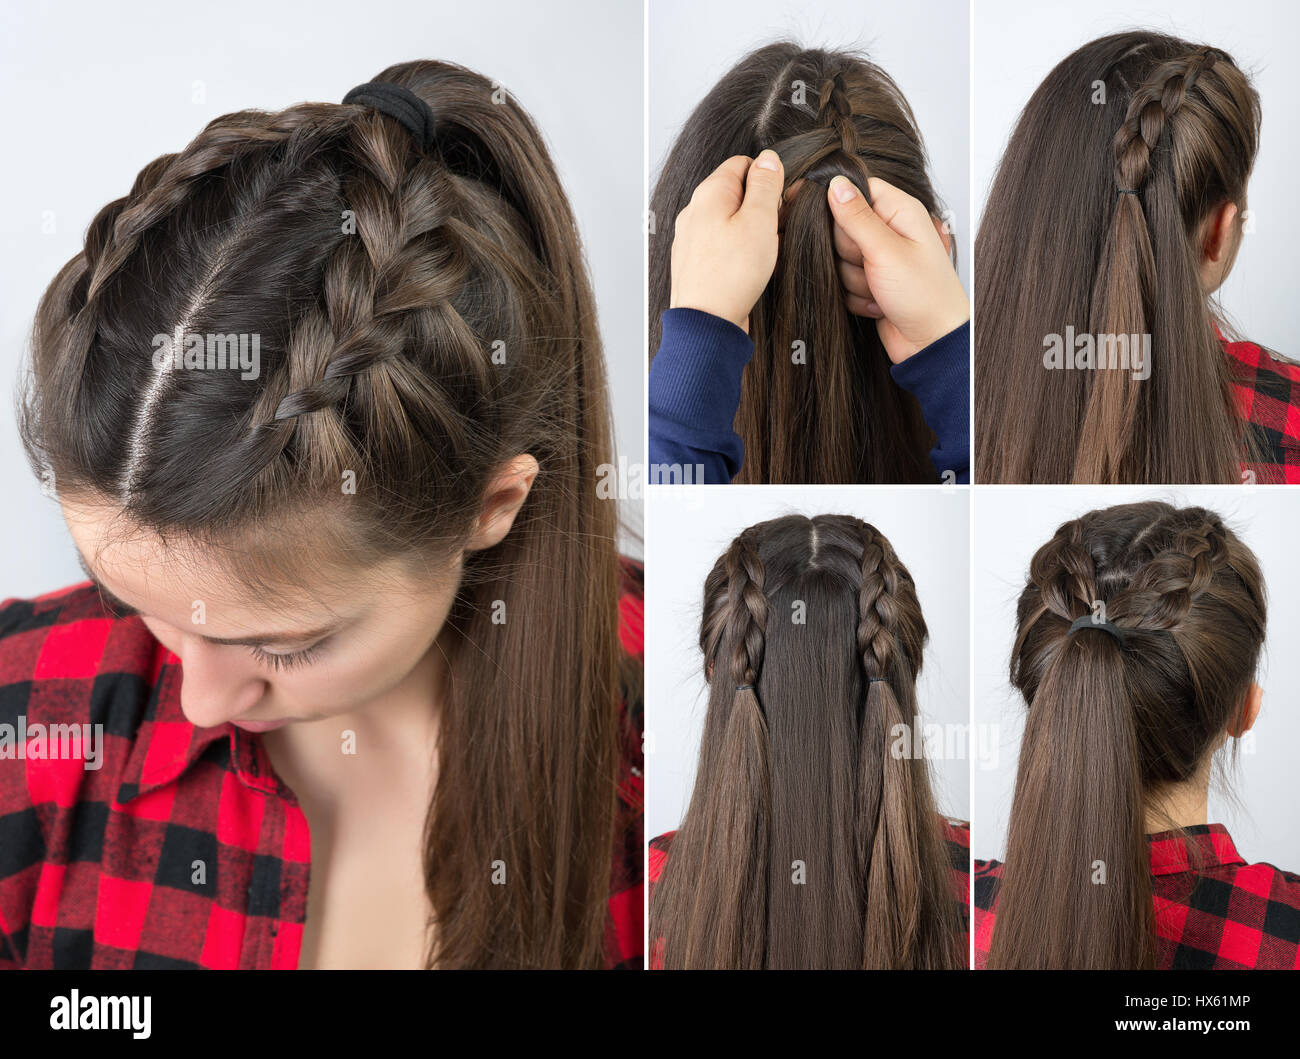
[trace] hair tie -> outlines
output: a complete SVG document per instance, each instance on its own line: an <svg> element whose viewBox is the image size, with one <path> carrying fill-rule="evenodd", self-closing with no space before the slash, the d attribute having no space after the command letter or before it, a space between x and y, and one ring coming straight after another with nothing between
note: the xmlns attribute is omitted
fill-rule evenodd
<svg viewBox="0 0 1300 1059"><path fill-rule="evenodd" d="M870 677L868 683L869 685L877 682L888 683L888 679L881 677Z"/></svg>
<svg viewBox="0 0 1300 1059"><path fill-rule="evenodd" d="M1139 190L1134 189L1119 188L1121 189L1117 189L1119 194L1130 194L1135 196L1139 195Z"/></svg>
<svg viewBox="0 0 1300 1059"><path fill-rule="evenodd" d="M354 104L368 106L396 119L411 132L421 149L427 150L433 145L436 126L436 119L429 105L417 94L402 86L386 82L369 82L351 89L342 100L343 104Z"/></svg>
<svg viewBox="0 0 1300 1059"><path fill-rule="evenodd" d="M1105 632L1115 638L1122 647L1126 639L1126 631L1108 621L1097 622L1093 620L1093 615L1084 615L1074 620L1067 634L1071 635L1082 629L1094 629Z"/></svg>
<svg viewBox="0 0 1300 1059"><path fill-rule="evenodd" d="M741 685L736 685L735 690L737 691L750 690L754 690L754 685L750 684L745 684Z"/></svg>

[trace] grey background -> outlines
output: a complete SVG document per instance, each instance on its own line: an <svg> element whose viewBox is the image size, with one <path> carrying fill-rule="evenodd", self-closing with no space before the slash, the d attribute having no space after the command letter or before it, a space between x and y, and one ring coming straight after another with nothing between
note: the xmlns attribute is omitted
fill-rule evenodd
<svg viewBox="0 0 1300 1059"><path fill-rule="evenodd" d="M1300 633L1300 598L1295 591L1295 526L1300 517L1300 493L1293 489L1203 486L1176 488L1064 486L1022 487L982 486L975 493L974 644L975 727L973 853L977 859L1002 858L1024 716L1024 702L1009 683L1007 668L1014 635L1014 610L1033 553L1050 538L1060 524L1094 508L1148 499L1163 500L1177 506L1198 505L1217 511L1259 558L1268 590L1268 622L1261 670L1256 678L1264 692L1260 715L1229 777L1233 799L1212 784L1208 822L1225 824L1247 862L1266 861L1286 870L1300 871L1300 816L1295 811L1295 757L1300 735L1295 689L1300 683L1300 655L1293 647Z"/></svg>
<svg viewBox="0 0 1300 1059"><path fill-rule="evenodd" d="M155 0L110 4L79 0L68 3L7 2L0 13L0 97L4 97L6 164L0 168L0 291L0 387L15 383L39 297L59 268L80 249L85 228L102 205L126 193L139 170L156 156L181 150L214 116L248 107L275 109L305 100L335 101L392 63L425 57L456 61L499 81L535 119L549 146L578 219L595 292L610 374L620 454L638 464L644 451L643 10L639 0L503 0L469 5L442 0L368 0L363 4L321 0L308 4L246 0L194 7ZM43 496L21 453L9 400L0 416L0 486L6 499L0 522L0 598L29 596L83 579L55 501ZM639 555L640 502L624 503L624 550ZM193 102L196 81L206 90L205 102Z"/></svg>
<svg viewBox="0 0 1300 1059"><path fill-rule="evenodd" d="M1300 355L1294 339L1297 319L1294 295L1295 248L1300 242L1300 214L1294 208L1294 175L1300 165L1300 139L1295 135L1300 108L1300 66L1294 61L1300 42L1300 7L1289 0L1181 0L1177 4L1133 0L1085 4L1064 0L1038 0L1030 10L1023 0L975 0L974 61L975 122L974 185L977 207L981 213L998 163L1019 113L1048 72L1075 48L1097 37L1132 28L1152 29L1225 49L1252 78L1262 101L1261 143L1248 191L1248 203L1255 216L1256 231L1247 234L1232 271L1217 294L1223 308L1248 338L1291 356Z"/></svg>
<svg viewBox="0 0 1300 1059"><path fill-rule="evenodd" d="M930 637L917 689L924 722L968 726L970 697L969 490L952 487L877 488L726 486L654 487L648 514L646 704L647 839L677 827L689 802L707 702L698 637L704 578L737 532L757 522L787 514L853 514L871 523L886 535L913 576ZM967 755L957 759L931 758L938 808L947 815L968 820L970 760Z"/></svg>
<svg viewBox="0 0 1300 1059"><path fill-rule="evenodd" d="M860 0L820 0L812 5L778 0L651 0L649 24L649 157L651 189L666 156L688 115L730 67L750 50L777 39L790 38L807 47L863 50L896 81L914 112L929 157L935 190L952 215L952 228L958 243L958 274L969 291L970 238L969 4L955 0L915 0L906 4L865 3Z"/></svg>

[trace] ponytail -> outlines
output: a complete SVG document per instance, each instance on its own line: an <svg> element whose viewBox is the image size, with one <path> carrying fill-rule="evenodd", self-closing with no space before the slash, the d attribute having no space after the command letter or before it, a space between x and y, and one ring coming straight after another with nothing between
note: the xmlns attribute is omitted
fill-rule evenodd
<svg viewBox="0 0 1300 1059"><path fill-rule="evenodd" d="M1011 680L1028 704L1007 842L1006 867L997 900L988 966L1003 969L1148 969L1159 963L1147 826L1167 787L1194 780L1237 713L1254 674L1265 631L1264 583L1255 557L1212 511L1153 503L1112 506L1063 525L1035 555L1017 608L1018 630L1011 661Z"/></svg>
<svg viewBox="0 0 1300 1059"><path fill-rule="evenodd" d="M1112 637L1083 629L1066 636L1034 697L1023 738L1007 846L1007 862L1016 866L1002 884L989 966L1023 969L1144 969L1154 967L1153 905L1143 811L1142 783L1132 709L1126 694L1121 644Z"/></svg>

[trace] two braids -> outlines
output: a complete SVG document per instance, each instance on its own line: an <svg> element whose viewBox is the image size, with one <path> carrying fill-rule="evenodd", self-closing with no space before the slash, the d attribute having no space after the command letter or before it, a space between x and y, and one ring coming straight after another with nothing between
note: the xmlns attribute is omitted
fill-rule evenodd
<svg viewBox="0 0 1300 1059"><path fill-rule="evenodd" d="M712 693L694 795L652 902L652 930L663 939L666 967L752 968L802 966L873 968L965 966L961 929L924 759L910 749L919 737L915 682L927 633L912 577L877 529L851 516L791 517L749 527L735 539L706 579L700 644ZM853 624L837 633L853 657L840 662L810 615L802 628L783 613L787 603L818 610L817 618L853 614ZM856 702L820 701L821 693L805 687L807 667L839 673L846 664L854 674L843 690L856 689ZM796 787L814 777L833 819L790 818L809 802ZM810 867L809 896L794 900L783 850ZM843 733L843 769L832 768L835 751L811 752L819 738L807 729ZM840 603L825 601L816 587L833 580ZM910 736L905 754L892 753L901 727ZM815 701L793 701L803 691Z"/></svg>

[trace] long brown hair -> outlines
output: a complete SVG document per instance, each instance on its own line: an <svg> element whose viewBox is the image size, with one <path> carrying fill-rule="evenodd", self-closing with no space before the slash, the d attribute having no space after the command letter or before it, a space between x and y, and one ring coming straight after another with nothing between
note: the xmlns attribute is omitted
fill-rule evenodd
<svg viewBox="0 0 1300 1059"><path fill-rule="evenodd" d="M600 965L613 853L619 684L615 508L595 495L597 475L610 462L611 436L601 344L575 222L542 137L526 113L481 75L445 62L419 61L389 67L376 77L420 94L437 116L436 144L426 152L397 120L362 105L303 103L278 112L244 111L217 117L183 150L146 165L129 193L103 209L40 303L22 431L30 459L65 494L109 500L135 526L197 542L272 601L275 584L310 584L326 559L368 564L393 555L423 561L455 554L474 526L486 485L506 459L531 452L542 468L511 533L494 549L469 555L448 628L450 672L440 727L438 780L427 820L423 868L436 929L427 964L442 967L590 967ZM185 333L260 336L261 372L252 382L231 371L155 371L149 337ZM493 862L505 862L510 885L492 885Z"/></svg>
<svg viewBox="0 0 1300 1059"><path fill-rule="evenodd" d="M736 538L706 578L700 639L710 691L703 738L692 799L651 902L651 938L663 938L665 968L956 968L968 965L950 872L923 755L892 752L900 730L918 727L916 683L927 633L912 578L880 531L852 516L784 517L750 527ZM800 864L806 876L798 886L791 877Z"/></svg>
<svg viewBox="0 0 1300 1059"><path fill-rule="evenodd" d="M1246 76L1225 52L1153 32L1127 32L1095 40L1061 60L1031 97L1015 127L988 198L976 242L975 381L976 471L978 480L1016 482L1236 482L1253 444L1233 405L1227 364L1200 279L1198 231L1210 212L1227 202L1244 209L1247 182L1257 153L1261 115L1259 99ZM1122 368L1050 370L1044 361L1047 338L1070 333L1150 337L1149 379Z"/></svg>
<svg viewBox="0 0 1300 1059"><path fill-rule="evenodd" d="M1266 607L1263 577L1254 555L1211 510L1146 501L1093 511L1063 525L1034 556L1017 609L1018 630L1011 658L1011 680L1028 705L989 964L996 968L1138 969L1155 967L1154 910L1145 822L1151 809L1159 816L1163 791L1201 775L1218 741L1243 711L1264 638ZM1073 621L1085 616L1104 619L1120 629L1122 638L1084 629L1069 633Z"/></svg>
<svg viewBox="0 0 1300 1059"><path fill-rule="evenodd" d="M777 42L758 49L738 62L701 101L684 126L663 165L650 203L656 229L650 240L650 355L660 346L662 313L670 307L672 221L687 205L696 187L728 157L773 148L782 160L787 188L802 179L800 190L786 201L776 271L750 315L749 332L756 350L745 371L735 427L745 446L744 459L735 482L933 482L937 477L927 455L934 442L915 398L895 384L873 320L848 312L843 297L825 188L837 173L848 177L866 194L868 177L877 175L919 199L934 216L941 210L926 171L927 159L914 116L896 84L864 56Z"/></svg>

